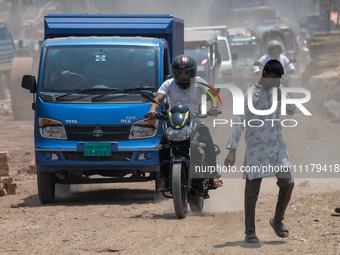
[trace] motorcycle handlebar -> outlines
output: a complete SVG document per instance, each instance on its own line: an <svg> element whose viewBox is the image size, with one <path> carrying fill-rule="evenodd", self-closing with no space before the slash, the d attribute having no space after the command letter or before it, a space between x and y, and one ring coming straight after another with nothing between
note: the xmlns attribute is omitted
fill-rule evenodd
<svg viewBox="0 0 340 255"><path fill-rule="evenodd" d="M162 113L157 113L154 118L148 118L147 114L146 116L145 114L144 117L147 118L149 119L147 120L153 119L157 119L166 120L166 116ZM195 114L193 115L194 117L205 118L211 115L209 115L209 110L208 113L204 115L195 115ZM222 114L222 111L218 111L218 114Z"/></svg>
<svg viewBox="0 0 340 255"><path fill-rule="evenodd" d="M209 115L209 110L208 113L204 115L198 115L200 114L194 115L196 114L192 115L195 117L202 118L206 118L211 115ZM222 111L218 111L218 114L222 114Z"/></svg>
<svg viewBox="0 0 340 255"><path fill-rule="evenodd" d="M155 119L166 120L167 118L167 116L162 113L156 113L155 117L153 118L148 118L147 114L146 116L145 114L144 117L147 118L149 119L147 120Z"/></svg>

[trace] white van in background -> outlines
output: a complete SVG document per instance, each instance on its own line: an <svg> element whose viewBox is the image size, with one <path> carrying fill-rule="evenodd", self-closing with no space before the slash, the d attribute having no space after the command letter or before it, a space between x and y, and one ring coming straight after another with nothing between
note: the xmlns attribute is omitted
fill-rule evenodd
<svg viewBox="0 0 340 255"><path fill-rule="evenodd" d="M227 80L231 78L233 74L233 70L232 57L229 45L228 39L224 36L219 36L217 37L218 41L218 49L220 56L221 60L221 64L216 66L216 83L223 83L227 82Z"/></svg>

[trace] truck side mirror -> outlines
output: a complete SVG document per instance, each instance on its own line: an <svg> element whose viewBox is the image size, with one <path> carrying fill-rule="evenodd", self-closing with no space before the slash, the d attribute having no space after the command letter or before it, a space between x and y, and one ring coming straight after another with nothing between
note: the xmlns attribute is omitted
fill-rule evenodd
<svg viewBox="0 0 340 255"><path fill-rule="evenodd" d="M31 91L29 92L31 93L36 93L36 80L34 75L24 75L22 81L22 85L21 83L22 88L24 88Z"/></svg>
<svg viewBox="0 0 340 255"><path fill-rule="evenodd" d="M237 59L237 53L232 53L232 61L236 61Z"/></svg>
<svg viewBox="0 0 340 255"><path fill-rule="evenodd" d="M151 91L145 90L141 90L140 93L143 99L144 99L151 102L158 104L160 107L161 105L162 112L163 110L163 109L162 105L158 103L155 99L154 95Z"/></svg>
<svg viewBox="0 0 340 255"><path fill-rule="evenodd" d="M154 98L155 98L152 92L147 90L141 90L140 93L143 98L144 99L146 100L157 104L160 105Z"/></svg>

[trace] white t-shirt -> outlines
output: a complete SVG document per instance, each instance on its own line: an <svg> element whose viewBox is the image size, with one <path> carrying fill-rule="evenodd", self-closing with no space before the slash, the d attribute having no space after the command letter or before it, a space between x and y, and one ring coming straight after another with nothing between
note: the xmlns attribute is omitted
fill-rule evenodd
<svg viewBox="0 0 340 255"><path fill-rule="evenodd" d="M202 84L196 83L196 81L203 83L208 84L205 80L198 76L196 76L195 79L195 83L185 90L180 88L175 82L173 78L165 81L161 86L157 92L169 97L170 107L180 103L186 106L190 109L191 114L195 113L199 108L201 101L201 95L206 93L206 92L198 88L202 88L208 90L208 88ZM199 122L204 123L201 119L195 119Z"/></svg>
<svg viewBox="0 0 340 255"><path fill-rule="evenodd" d="M283 66L285 75L288 75L291 70L295 70L295 67L292 62L291 64L289 60L285 55L280 54L279 58L277 59L282 65ZM264 67L264 65L270 60L273 59L275 59L271 57L270 54L265 54L267 55L263 55L258 61L262 63ZM263 69L263 67L255 66L253 67L254 73L259 72Z"/></svg>

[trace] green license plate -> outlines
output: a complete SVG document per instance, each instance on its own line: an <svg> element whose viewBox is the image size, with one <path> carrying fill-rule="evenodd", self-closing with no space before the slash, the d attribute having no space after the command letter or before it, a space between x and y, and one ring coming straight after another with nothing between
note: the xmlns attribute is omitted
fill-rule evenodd
<svg viewBox="0 0 340 255"><path fill-rule="evenodd" d="M111 156L111 143L84 143L84 156Z"/></svg>

